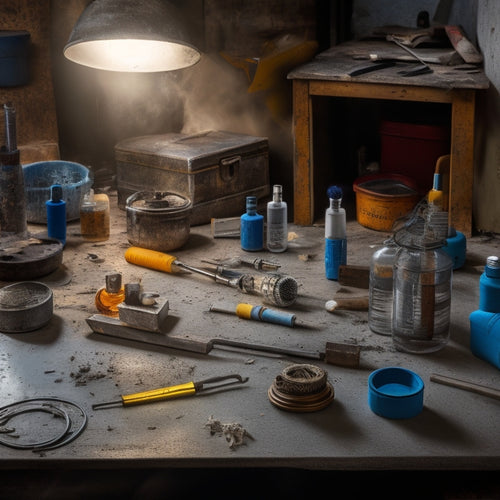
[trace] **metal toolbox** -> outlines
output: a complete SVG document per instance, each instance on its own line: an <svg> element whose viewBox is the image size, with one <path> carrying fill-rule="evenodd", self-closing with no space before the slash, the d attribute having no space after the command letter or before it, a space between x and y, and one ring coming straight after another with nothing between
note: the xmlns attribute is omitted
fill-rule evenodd
<svg viewBox="0 0 500 500"><path fill-rule="evenodd" d="M193 204L190 225L208 224L212 218L237 216L245 212L246 195L254 195L260 198L270 195L269 170L269 154L267 138L222 131L210 131L191 135L172 133L153 135L124 139L115 145L115 157L117 173L118 206L125 210L127 196L139 191L170 191L189 197Z"/></svg>

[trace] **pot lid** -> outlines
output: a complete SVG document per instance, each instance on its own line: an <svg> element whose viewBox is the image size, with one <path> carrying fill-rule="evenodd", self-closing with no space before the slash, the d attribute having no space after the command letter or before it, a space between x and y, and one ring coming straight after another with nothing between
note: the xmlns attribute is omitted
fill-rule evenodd
<svg viewBox="0 0 500 500"><path fill-rule="evenodd" d="M181 195L171 192L155 191L153 192L138 192L130 196L126 201L127 208L146 211L161 211L176 212L191 209L191 200Z"/></svg>

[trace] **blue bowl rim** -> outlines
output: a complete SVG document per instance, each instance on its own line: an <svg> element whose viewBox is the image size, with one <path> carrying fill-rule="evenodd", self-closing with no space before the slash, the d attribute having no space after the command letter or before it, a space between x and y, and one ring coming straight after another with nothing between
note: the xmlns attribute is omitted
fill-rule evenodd
<svg viewBox="0 0 500 500"><path fill-rule="evenodd" d="M379 397L384 397L397 400L399 399L412 398L420 394L424 389L424 383L421 377L416 373L408 369L400 367L391 366L378 369L370 373L368 381L369 389ZM393 383L402 383L407 387L411 388L414 387L404 383L404 378L408 379L408 377L415 382L415 386L412 391L404 395L399 395L389 394L380 390L375 384L375 380L374 379L385 373L389 373L390 372L400 375L400 378L396 377L394 378Z"/></svg>
<svg viewBox="0 0 500 500"><path fill-rule="evenodd" d="M50 165L57 166L62 164L77 167L80 171L82 175L82 179L80 181L70 184L62 184L63 190L70 189L74 187L78 188L92 181L92 173L90 169L84 165L78 162L63 160L48 160L35 162L22 165L23 173L26 171L31 171L32 169L42 165ZM27 184L25 178L25 189L32 192L37 191L45 192L50 191L51 185L43 186L31 186Z"/></svg>
<svg viewBox="0 0 500 500"><path fill-rule="evenodd" d="M23 164L22 167L24 168L46 164L65 164L77 166L82 168L88 171L90 171L90 169L84 165L80 163L72 161L64 160L43 160L45 161L40 161Z"/></svg>

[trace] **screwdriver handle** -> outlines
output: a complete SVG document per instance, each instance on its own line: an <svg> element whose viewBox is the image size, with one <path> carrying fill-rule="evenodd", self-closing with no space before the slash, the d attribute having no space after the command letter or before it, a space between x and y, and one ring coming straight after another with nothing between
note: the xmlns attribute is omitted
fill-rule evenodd
<svg viewBox="0 0 500 500"><path fill-rule="evenodd" d="M296 319L296 315L294 314L270 309L264 306L252 306L251 304L241 303L236 306L236 315L241 318L254 320L288 326L294 326Z"/></svg>
<svg viewBox="0 0 500 500"><path fill-rule="evenodd" d="M176 266L177 262L176 257L165 253L149 249L132 246L127 249L125 253L125 258L127 262L151 269L171 273L179 272L178 266Z"/></svg>
<svg viewBox="0 0 500 500"><path fill-rule="evenodd" d="M184 396L193 395L196 391L194 382L188 382L188 383L137 393L121 396L123 405L125 406L136 405L164 400L177 397Z"/></svg>

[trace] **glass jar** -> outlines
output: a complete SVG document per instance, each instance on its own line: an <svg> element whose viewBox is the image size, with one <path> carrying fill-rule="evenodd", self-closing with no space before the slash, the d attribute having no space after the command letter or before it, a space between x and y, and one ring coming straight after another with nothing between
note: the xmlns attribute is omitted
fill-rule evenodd
<svg viewBox="0 0 500 500"><path fill-rule="evenodd" d="M95 194L93 189L92 189L84 196L80 208L80 218L81 234L84 240L91 241L104 241L110 238L110 208L109 199L107 195L103 193L99 194Z"/></svg>
<svg viewBox="0 0 500 500"><path fill-rule="evenodd" d="M375 333L383 335L390 336L392 332L393 289L393 269L397 253L400 247L391 239L384 242L384 246L373 253L370 263L369 286L369 299L368 320L369 328Z"/></svg>
<svg viewBox="0 0 500 500"><path fill-rule="evenodd" d="M448 343L449 338L453 261L441 248L411 247L403 246L397 256L394 266L394 286L392 332L393 341L397 350L412 353L428 353L440 350Z"/></svg>

